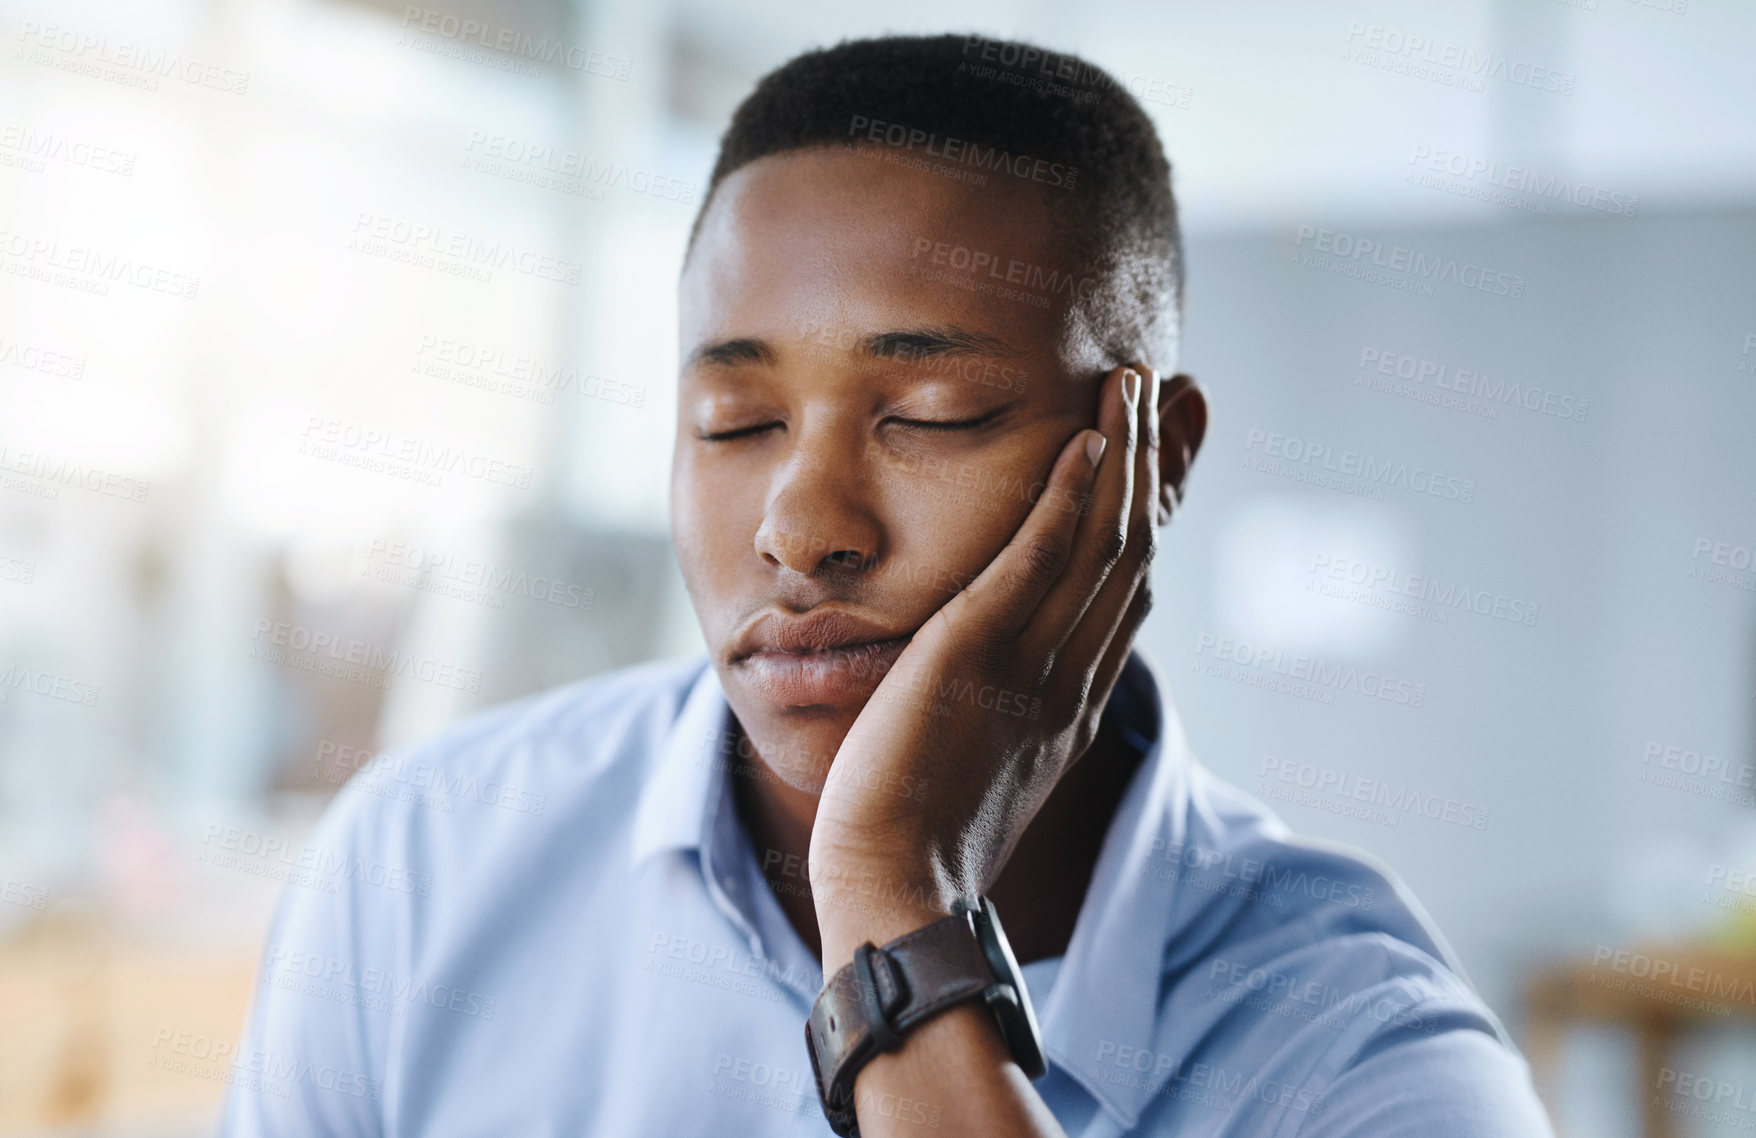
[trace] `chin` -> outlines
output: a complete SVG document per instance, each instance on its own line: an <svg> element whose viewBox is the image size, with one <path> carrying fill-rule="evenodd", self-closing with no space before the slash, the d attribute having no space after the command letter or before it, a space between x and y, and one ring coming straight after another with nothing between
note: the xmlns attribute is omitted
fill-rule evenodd
<svg viewBox="0 0 1756 1138"><path fill-rule="evenodd" d="M747 715L735 702L732 707L743 729L744 739L740 741L739 760L761 765L763 775L793 790L814 795L821 793L836 753L858 712L829 708L776 709L762 706L755 715Z"/></svg>

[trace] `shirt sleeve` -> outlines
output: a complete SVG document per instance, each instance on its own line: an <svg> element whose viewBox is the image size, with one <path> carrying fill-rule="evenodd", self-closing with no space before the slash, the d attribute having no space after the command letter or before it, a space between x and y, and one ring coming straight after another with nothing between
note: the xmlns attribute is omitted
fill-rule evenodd
<svg viewBox="0 0 1756 1138"><path fill-rule="evenodd" d="M1522 1058L1486 1031L1459 1028L1436 1033L1396 1032L1343 1071L1323 1095L1321 1112L1309 1112L1296 1138L1554 1138L1548 1118L1531 1085L1528 1069Z"/></svg>
<svg viewBox="0 0 1756 1138"><path fill-rule="evenodd" d="M384 904L384 898L365 895L385 892L359 883L352 874L305 870L303 861L322 867L365 857L360 801L344 790L314 831L301 857L287 867L287 879L265 948L249 1017L232 1066L220 1133L228 1138L304 1138L319 1134L345 1138L375 1138L383 1132L379 1107L383 1087L371 1056L382 1055L384 1013L372 1010L372 995L359 978L375 965L362 950L367 906Z"/></svg>

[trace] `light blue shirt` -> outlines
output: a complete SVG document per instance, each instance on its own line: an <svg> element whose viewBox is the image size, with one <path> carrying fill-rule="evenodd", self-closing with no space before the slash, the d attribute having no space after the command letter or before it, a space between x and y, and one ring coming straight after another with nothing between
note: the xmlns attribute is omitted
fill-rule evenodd
<svg viewBox="0 0 1756 1138"><path fill-rule="evenodd" d="M820 967L785 918L733 806L734 724L714 670L702 659L627 669L484 713L425 745L376 757L354 776L314 832L302 863L316 868L288 886L269 938L247 1031L232 1065L224 1128L231 1135L826 1136L802 1030L822 980ZM1498 1021L1466 984L1442 940L1392 873L1346 850L1297 839L1259 802L1214 777L1192 758L1151 669L1135 654L1105 712L1146 755L1112 821L1065 956L1024 966L1051 1065L1036 1088L1070 1135L1260 1138L1542 1138L1550 1133L1523 1063ZM935 1127L934 1106L901 1098L864 1105ZM802 872L779 862L782 886L807 887Z"/></svg>

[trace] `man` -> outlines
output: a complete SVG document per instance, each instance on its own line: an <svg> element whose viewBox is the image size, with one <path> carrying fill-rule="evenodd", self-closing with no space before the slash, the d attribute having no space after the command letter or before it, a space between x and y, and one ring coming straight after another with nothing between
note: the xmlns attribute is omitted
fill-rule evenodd
<svg viewBox="0 0 1756 1138"><path fill-rule="evenodd" d="M226 1122L234 1134L966 1134L1501 1138L1549 1133L1521 1059L1395 878L1347 852L1296 841L1263 806L1208 774L1188 755L1162 685L1130 644L1147 610L1155 530L1174 514L1207 423L1202 391L1174 369L1181 309L1181 251L1167 162L1137 103L1090 64L1019 45L945 36L861 41L800 57L761 81L728 129L681 276L681 388L671 500L676 551L709 647L708 659L626 670L486 714L379 768L408 783L497 786L438 804L350 787L321 824L312 847L350 867L336 890L290 888L273 932Z"/></svg>

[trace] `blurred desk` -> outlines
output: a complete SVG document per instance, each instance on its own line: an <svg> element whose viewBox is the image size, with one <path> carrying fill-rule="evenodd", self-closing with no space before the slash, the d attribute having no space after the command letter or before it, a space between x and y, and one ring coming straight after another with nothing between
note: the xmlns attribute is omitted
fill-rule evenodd
<svg viewBox="0 0 1756 1138"><path fill-rule="evenodd" d="M1676 1091L1674 1084L1661 1087L1661 1072L1670 1066L1676 1040L1691 1026L1756 1020L1756 958L1699 945L1647 945L1628 949L1600 949L1590 957L1551 966L1538 973L1526 988L1529 1017L1526 1051L1538 1089L1553 1116L1557 1113L1556 1078L1566 1030L1576 1020L1609 1023L1629 1028L1636 1040L1642 1127L1644 1138L1674 1138L1677 1134Z"/></svg>
<svg viewBox="0 0 1756 1138"><path fill-rule="evenodd" d="M236 1047L255 982L261 949L255 944L204 946L198 951L174 944L142 943L115 934L102 923L51 918L0 946L0 1138L49 1133L212 1133L228 1086L240 1074Z"/></svg>

